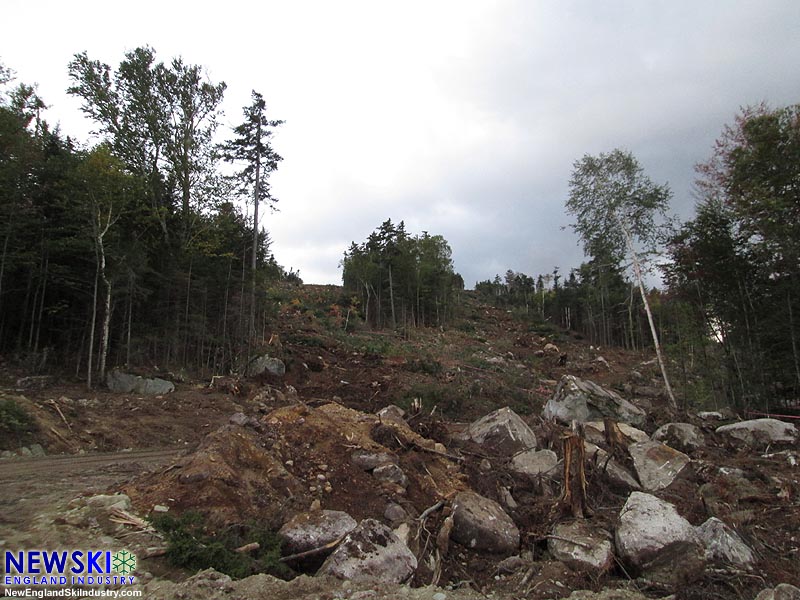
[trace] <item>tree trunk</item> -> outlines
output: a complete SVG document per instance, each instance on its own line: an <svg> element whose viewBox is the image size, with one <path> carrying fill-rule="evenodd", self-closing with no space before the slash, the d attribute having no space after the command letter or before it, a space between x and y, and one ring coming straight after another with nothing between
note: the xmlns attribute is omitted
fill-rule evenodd
<svg viewBox="0 0 800 600"><path fill-rule="evenodd" d="M389 282L390 302L391 308L392 328L395 329L396 327L396 321L395 304L393 290L392 269L390 264L389 266Z"/></svg>
<svg viewBox="0 0 800 600"><path fill-rule="evenodd" d="M260 142L261 140L261 118L258 119L256 138L257 142L255 169L254 202L254 226L251 265L252 276L251 289L251 299L250 328L249 337L254 339L255 333L256 293L256 279L257 257L259 231L258 214L260 191L261 150Z"/></svg>
<svg viewBox="0 0 800 600"><path fill-rule="evenodd" d="M621 225L625 236L627 245L633 261L634 272L647 316L653 340L657 358L671 407L677 411L677 405L668 376L665 363L663 358L660 344L646 292L644 287L640 263L632 241L630 233L625 225Z"/></svg>
<svg viewBox="0 0 800 600"><path fill-rule="evenodd" d="M100 267L98 260L96 267L96 274L94 283L92 301L93 299L90 323L89 338L87 357L87 388L92 390L92 380L93 358L94 341L96 322L98 289L99 285L99 273Z"/></svg>

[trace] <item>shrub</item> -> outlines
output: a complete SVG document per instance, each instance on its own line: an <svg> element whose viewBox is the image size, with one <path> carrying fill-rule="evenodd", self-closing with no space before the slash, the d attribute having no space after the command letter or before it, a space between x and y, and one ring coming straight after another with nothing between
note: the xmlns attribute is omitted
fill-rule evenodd
<svg viewBox="0 0 800 600"><path fill-rule="evenodd" d="M35 430L35 421L14 399L10 398L0 399L0 439L9 440L14 437L18 443L25 437Z"/></svg>
<svg viewBox="0 0 800 600"><path fill-rule="evenodd" d="M199 570L213 568L234 578L242 578L257 573L267 573L276 577L287 578L292 574L291 570L280 562L280 541L275 533L259 525L238 525L230 527L218 534L207 533L204 517L199 512L189 511L178 517L167 514L155 516L152 520L153 526L163 533L167 544L166 558L174 565L192 570ZM256 541L260 547L252 553L236 552L236 548Z"/></svg>

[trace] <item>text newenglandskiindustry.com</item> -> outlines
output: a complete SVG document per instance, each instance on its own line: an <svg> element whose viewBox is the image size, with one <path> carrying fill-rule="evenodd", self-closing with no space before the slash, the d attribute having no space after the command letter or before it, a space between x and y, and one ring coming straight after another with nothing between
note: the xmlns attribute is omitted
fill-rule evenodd
<svg viewBox="0 0 800 600"><path fill-rule="evenodd" d="M3 597L31 598L131 598L142 597L142 590L129 590L121 589L117 590L103 589L73 589L69 588L59 589L5 588Z"/></svg>

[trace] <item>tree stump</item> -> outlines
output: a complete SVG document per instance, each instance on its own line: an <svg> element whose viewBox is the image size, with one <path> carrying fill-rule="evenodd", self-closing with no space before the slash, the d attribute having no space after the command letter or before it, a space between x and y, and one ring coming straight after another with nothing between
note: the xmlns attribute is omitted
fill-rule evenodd
<svg viewBox="0 0 800 600"><path fill-rule="evenodd" d="M587 499L585 469L585 449L583 436L571 430L562 436L564 459L564 488L559 504L563 513L568 513L574 518L584 518L592 514Z"/></svg>

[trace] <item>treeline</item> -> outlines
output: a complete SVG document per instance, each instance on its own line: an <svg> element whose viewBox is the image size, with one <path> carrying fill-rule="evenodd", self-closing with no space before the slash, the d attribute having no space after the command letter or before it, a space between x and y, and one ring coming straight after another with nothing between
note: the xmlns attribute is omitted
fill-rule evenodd
<svg viewBox="0 0 800 600"><path fill-rule="evenodd" d="M450 321L457 303L457 295L464 287L463 279L453 269L450 246L442 236L428 234L412 235L407 232L402 221L396 226L388 219L361 244L353 242L342 259L343 281L346 292L355 296L364 319L374 327L423 326L443 326Z"/></svg>
<svg viewBox="0 0 800 600"><path fill-rule="evenodd" d="M503 277L496 275L494 279L477 282L476 289L483 298L492 301L496 306L521 309L533 319L552 323L580 334L592 344L603 346L616 346L636 350L652 345L642 304L636 284L630 281L622 267L603 261L592 260L584 263L563 278L558 267L551 273L533 277L521 272L507 271ZM659 298L661 293L657 290L651 290L651 297Z"/></svg>
<svg viewBox="0 0 800 600"><path fill-rule="evenodd" d="M672 372L685 403L730 403L739 407L797 406L800 395L800 152L800 104L774 110L762 105L744 110L717 140L711 158L696 166L698 198L695 217L684 224L658 227L663 252L659 266L665 285L664 290L650 289L647 294L658 334L667 351ZM590 259L563 279L558 272L534 277L511 271L476 285L477 290L500 306L516 307L537 318L579 332L593 343L637 349L652 346L642 302L624 256L610 252L604 245L586 246Z"/></svg>
<svg viewBox="0 0 800 600"><path fill-rule="evenodd" d="M684 224L669 240L668 249L670 260L665 272L672 302L679 303L684 317L692 326L718 341L726 391L741 404L758 404L768 407L784 403L797 404L800 393L800 203L800 105L773 110L761 105L744 110L718 139L711 158L697 167L699 200L695 218Z"/></svg>
<svg viewBox="0 0 800 600"><path fill-rule="evenodd" d="M11 70L2 66L0 75L0 352L25 360L30 368L68 367L92 384L114 365L143 365L220 372L233 368L259 341L269 309L262 283L279 279L299 279L296 273L285 273L271 254L268 234L241 210L236 200L271 204L268 180L281 158L270 146L270 133L280 122L266 119L263 97L253 92L253 104L244 109L244 121L222 146L215 141L225 84L208 82L201 68L176 59L168 63L159 62L151 48L139 48L127 54L116 70L81 53L68 64L72 85L69 92L82 100L84 113L95 123L101 142L84 148L42 119L45 104L31 85L14 84ZM223 175L222 160L233 162L235 174Z"/></svg>

